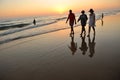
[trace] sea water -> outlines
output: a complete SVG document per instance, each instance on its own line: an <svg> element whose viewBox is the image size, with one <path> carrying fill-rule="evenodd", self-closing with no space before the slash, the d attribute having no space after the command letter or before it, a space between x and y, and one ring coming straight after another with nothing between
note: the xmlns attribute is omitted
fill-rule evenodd
<svg viewBox="0 0 120 80"><path fill-rule="evenodd" d="M0 44L2 44L10 42L16 40L25 38L34 36L39 35L40 35L56 31L71 28L68 26L62 25L62 27L49 27L51 26L47 27L47 25L49 25L54 24L60 21L65 20L67 19L67 15L61 15L63 16L56 15L58 16L39 16L34 19L36 19L36 23L38 24L34 25L33 22L34 18L33 17L17 18L1 19L0 20ZM95 12L96 16L96 20L100 20L101 18L101 14L104 13L104 16L113 15L114 15L120 12L120 10L113 10L115 11L111 10L113 11L103 11ZM79 13L74 14L76 15L76 19L78 19L79 15L81 14ZM86 13L88 17L89 14L90 13ZM77 27L81 25L79 25L79 24L75 26Z"/></svg>

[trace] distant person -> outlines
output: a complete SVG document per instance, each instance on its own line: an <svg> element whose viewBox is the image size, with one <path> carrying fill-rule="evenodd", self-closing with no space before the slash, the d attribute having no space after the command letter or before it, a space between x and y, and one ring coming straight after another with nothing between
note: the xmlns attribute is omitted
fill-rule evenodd
<svg viewBox="0 0 120 80"><path fill-rule="evenodd" d="M73 14L71 9L70 11L69 9L69 14L67 19L66 22L67 23L69 19L69 24L71 28L71 30L70 37L73 33L74 35L74 28L73 30L74 22L76 25L76 20L74 12Z"/></svg>
<svg viewBox="0 0 120 80"><path fill-rule="evenodd" d="M89 35L88 40L89 49L90 55L88 56L92 58L94 56L95 52L95 43L96 45L95 40L95 35L94 35L92 40L92 42L90 37Z"/></svg>
<svg viewBox="0 0 120 80"><path fill-rule="evenodd" d="M90 12L89 17L89 28L88 33L88 37L90 36L91 26L94 32L94 36L95 34L95 22L96 22L95 18L95 14L93 9L90 9L89 12Z"/></svg>
<svg viewBox="0 0 120 80"><path fill-rule="evenodd" d="M102 27L104 23L104 20L103 22L104 14L102 12L101 19L101 23Z"/></svg>
<svg viewBox="0 0 120 80"><path fill-rule="evenodd" d="M79 19L78 17L78 22L81 21L82 31L81 29L81 34L80 34L82 38L83 31L85 35L86 34L85 25L86 27L87 19L88 21L87 15L86 15L84 10L83 10L81 11L82 15L80 15Z"/></svg>
<svg viewBox="0 0 120 80"><path fill-rule="evenodd" d="M85 55L88 49L87 44L85 41L85 34L84 36L80 38L82 39L81 47L78 48L82 51L83 56L84 55Z"/></svg>
<svg viewBox="0 0 120 80"><path fill-rule="evenodd" d="M36 20L34 18L33 23L35 26L36 24Z"/></svg>
<svg viewBox="0 0 120 80"><path fill-rule="evenodd" d="M77 50L77 43L74 42L74 35L72 35L71 38L71 43L70 44L72 45L67 47L72 51L72 55L74 55Z"/></svg>

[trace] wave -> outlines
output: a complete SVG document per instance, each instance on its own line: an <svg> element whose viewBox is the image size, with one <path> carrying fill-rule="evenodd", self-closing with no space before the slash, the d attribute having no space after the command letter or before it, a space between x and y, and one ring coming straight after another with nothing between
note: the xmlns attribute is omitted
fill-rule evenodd
<svg viewBox="0 0 120 80"><path fill-rule="evenodd" d="M17 32L23 31L29 29L40 27L47 25L53 24L61 20L63 20L66 19L67 17L61 17L62 18L52 19L51 20L49 19L46 21L45 20L39 20L37 21L37 25L34 26L31 24L30 23L26 23L26 24L16 24L16 25L12 25L12 22L11 25L8 26L8 25L7 26L2 26L2 27L0 27L0 30L7 30L8 31L2 32L0 33L0 36L5 36L6 35L12 34ZM6 24L0 24L0 25L6 25ZM15 29L13 29L14 27ZM28 25L30 25L28 26ZM41 23L40 23L41 22ZM40 23L40 24L39 23ZM23 27L24 27L24 28Z"/></svg>
<svg viewBox="0 0 120 80"><path fill-rule="evenodd" d="M6 43L20 39L26 38L39 35L45 34L53 32L62 30L71 28L69 27L65 27L67 28L58 29L54 29L50 31L39 32L37 33L25 35L15 37L11 38L8 38L0 41L0 44L2 44ZM77 27L76 25L75 27Z"/></svg>
<svg viewBox="0 0 120 80"><path fill-rule="evenodd" d="M0 36L3 36L11 34L22 31L30 29L39 27L52 24L57 22L58 21L54 21L47 23L43 24L39 24L34 26L33 25L27 26L23 28L18 28L18 27L15 29L13 29L0 33ZM24 24L24 26L25 26L25 25Z"/></svg>
<svg viewBox="0 0 120 80"><path fill-rule="evenodd" d="M21 28L31 24L27 23L24 23L26 24L22 24L10 25L1 24L2 26L1 28L0 26L0 30L6 30L12 28ZM5 25L5 26L4 27L4 25Z"/></svg>
<svg viewBox="0 0 120 80"><path fill-rule="evenodd" d="M59 20L57 21L62 20L63 20L67 18L68 17L61 17L63 18L58 18L55 20Z"/></svg>

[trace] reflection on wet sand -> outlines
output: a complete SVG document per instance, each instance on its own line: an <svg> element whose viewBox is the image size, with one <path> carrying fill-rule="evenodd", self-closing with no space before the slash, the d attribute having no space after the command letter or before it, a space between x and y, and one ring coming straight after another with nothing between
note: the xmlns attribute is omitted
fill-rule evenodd
<svg viewBox="0 0 120 80"><path fill-rule="evenodd" d="M83 55L85 55L89 47L89 54L90 52L89 57L93 58L92 57L94 56L95 52L95 43L96 45L95 40L95 35L93 35L92 41L90 36L89 35L88 40L88 46L85 40L86 36L85 35L81 37L82 43L81 41L81 46L79 48L82 52Z"/></svg>
<svg viewBox="0 0 120 80"><path fill-rule="evenodd" d="M101 26L105 25L104 24L104 22L102 18L101 20Z"/></svg>
<svg viewBox="0 0 120 80"><path fill-rule="evenodd" d="M95 34L92 39L92 42L90 36L88 37L88 41L89 51L90 55L88 56L92 58L94 56L95 52L95 43L96 45L95 40Z"/></svg>
<svg viewBox="0 0 120 80"><path fill-rule="evenodd" d="M96 44L95 39L95 35L92 36L92 40L90 36L88 38L88 43L85 41L86 37L86 35L82 36L81 37L81 44L79 48L81 51L83 56L84 55L86 54L88 49L89 49L89 53L88 51L89 55L89 57L92 58L94 56L95 52L95 46ZM72 54L72 55L76 55L75 54L77 50L77 42L74 42L74 35L69 36L71 37L71 39L70 46L67 47L71 50Z"/></svg>
<svg viewBox="0 0 120 80"><path fill-rule="evenodd" d="M85 55L88 49L87 44L85 40L85 35L81 37L82 42L81 43L81 47L78 48L82 51L83 56L84 55Z"/></svg>
<svg viewBox="0 0 120 80"><path fill-rule="evenodd" d="M74 34L69 37L71 37L71 41L70 46L67 47L71 50L73 56L77 50L77 43L74 42Z"/></svg>

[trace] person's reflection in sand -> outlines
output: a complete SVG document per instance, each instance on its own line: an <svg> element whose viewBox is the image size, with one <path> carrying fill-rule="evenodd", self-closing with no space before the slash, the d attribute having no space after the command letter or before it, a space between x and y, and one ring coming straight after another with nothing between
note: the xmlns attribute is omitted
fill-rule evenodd
<svg viewBox="0 0 120 80"><path fill-rule="evenodd" d="M85 38L86 36L85 35L81 37L82 43L81 42L81 47L78 48L82 51L83 56L84 55L85 55L87 51L88 48L86 42L85 43Z"/></svg>
<svg viewBox="0 0 120 80"><path fill-rule="evenodd" d="M88 40L89 50L90 54L89 57L91 57L92 58L95 52L95 43L96 45L95 40L95 35L93 35L93 38L91 43L91 39L89 35Z"/></svg>
<svg viewBox="0 0 120 80"><path fill-rule="evenodd" d="M74 35L69 36L71 37L71 43L70 44L72 45L67 47L72 51L72 55L74 55L77 50L77 43L74 42Z"/></svg>
<svg viewBox="0 0 120 80"><path fill-rule="evenodd" d="M104 22L102 18L101 20L101 26L105 25L104 24Z"/></svg>

